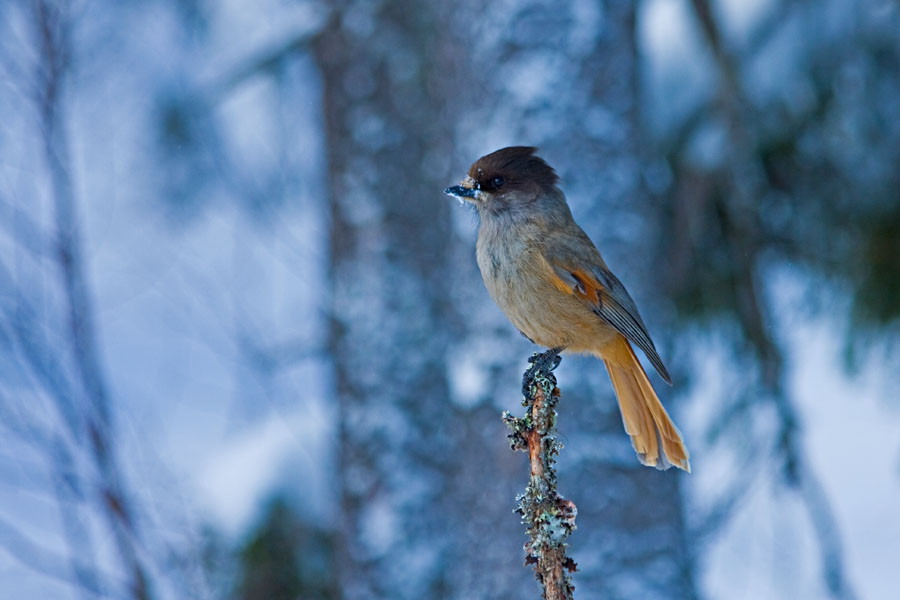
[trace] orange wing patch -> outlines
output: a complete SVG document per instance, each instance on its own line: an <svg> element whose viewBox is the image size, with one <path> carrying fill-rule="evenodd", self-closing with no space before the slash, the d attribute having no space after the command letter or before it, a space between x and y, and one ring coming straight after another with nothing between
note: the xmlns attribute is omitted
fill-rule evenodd
<svg viewBox="0 0 900 600"><path fill-rule="evenodd" d="M575 293L575 289L568 283L555 274L551 268L549 271L550 279L554 286L560 291L571 295Z"/></svg>
<svg viewBox="0 0 900 600"><path fill-rule="evenodd" d="M604 290L603 286L590 274L580 269L577 269L570 274L578 283L574 291L578 296L590 303L600 307L602 304L602 294Z"/></svg>
<svg viewBox="0 0 900 600"><path fill-rule="evenodd" d="M570 274L566 271L555 266L550 263L542 256L538 254L538 258L541 266L552 284L561 292L571 295L575 293L574 280L570 278Z"/></svg>
<svg viewBox="0 0 900 600"><path fill-rule="evenodd" d="M571 270L558 265L553 265L544 260L546 271L551 282L558 290L567 294L575 295L587 303L597 308L602 307L603 297L608 292L594 275L582 269L575 269Z"/></svg>

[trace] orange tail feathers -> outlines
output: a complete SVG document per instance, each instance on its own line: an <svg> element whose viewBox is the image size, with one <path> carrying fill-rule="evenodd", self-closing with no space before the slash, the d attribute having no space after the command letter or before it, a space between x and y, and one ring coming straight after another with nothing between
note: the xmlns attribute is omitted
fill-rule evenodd
<svg viewBox="0 0 900 600"><path fill-rule="evenodd" d="M644 370L627 340L619 334L615 341L604 347L601 356L604 360L616 393L625 429L642 464L664 470L674 465L690 473L689 452L685 446L680 432L665 410L652 387Z"/></svg>

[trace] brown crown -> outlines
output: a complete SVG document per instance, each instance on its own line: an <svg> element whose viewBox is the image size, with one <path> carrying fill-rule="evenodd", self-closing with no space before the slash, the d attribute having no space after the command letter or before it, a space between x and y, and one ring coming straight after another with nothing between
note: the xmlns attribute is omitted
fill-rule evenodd
<svg viewBox="0 0 900 600"><path fill-rule="evenodd" d="M541 158L535 155L537 148L526 146L514 146L501 149L480 158L472 165L469 171L469 176L480 184L481 189L491 189L494 178L501 177L509 184L518 185L530 182L536 183L545 188L557 184L558 177L555 171Z"/></svg>

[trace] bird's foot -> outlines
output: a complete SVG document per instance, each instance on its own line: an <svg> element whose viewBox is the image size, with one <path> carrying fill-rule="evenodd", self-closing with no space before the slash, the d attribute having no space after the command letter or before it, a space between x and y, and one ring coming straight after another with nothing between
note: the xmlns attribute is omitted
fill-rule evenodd
<svg viewBox="0 0 900 600"><path fill-rule="evenodd" d="M532 366L527 369L523 377L522 387L523 391L523 395L527 396L535 376L540 372L548 374L558 367L561 361L560 353L565 348L561 347L549 349L543 353L536 353L529 357L528 361Z"/></svg>
<svg viewBox="0 0 900 600"><path fill-rule="evenodd" d="M534 353L528 360L536 369L553 371L561 362L561 358L560 353L565 349L562 347L558 347L554 348L551 348L543 353Z"/></svg>

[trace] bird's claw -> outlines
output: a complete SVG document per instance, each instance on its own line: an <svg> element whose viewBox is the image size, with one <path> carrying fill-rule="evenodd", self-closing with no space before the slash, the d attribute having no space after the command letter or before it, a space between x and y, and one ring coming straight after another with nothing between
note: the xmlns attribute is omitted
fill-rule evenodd
<svg viewBox="0 0 900 600"><path fill-rule="evenodd" d="M563 348L552 348L542 353L536 353L529 357L528 361L532 366L527 369L523 377L522 387L523 395L527 396L535 376L542 371L548 374L557 368L561 361L560 353Z"/></svg>
<svg viewBox="0 0 900 600"><path fill-rule="evenodd" d="M555 370L561 362L560 352L564 349L560 348L552 348L542 353L536 353L529 357L528 362L534 365L535 370L541 370L545 369L551 371Z"/></svg>

